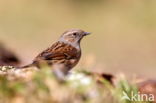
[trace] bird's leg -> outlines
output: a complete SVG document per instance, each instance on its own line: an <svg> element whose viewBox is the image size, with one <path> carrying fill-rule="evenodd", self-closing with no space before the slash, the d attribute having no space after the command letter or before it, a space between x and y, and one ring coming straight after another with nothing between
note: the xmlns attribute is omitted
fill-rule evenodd
<svg viewBox="0 0 156 103"><path fill-rule="evenodd" d="M65 75L59 68L57 69L53 69L53 72L54 74L59 80L64 81L65 79Z"/></svg>
<svg viewBox="0 0 156 103"><path fill-rule="evenodd" d="M64 81L67 74L67 72L63 70L68 69L62 64L55 64L54 66L53 64L53 69L52 69L54 74L59 80L63 80Z"/></svg>

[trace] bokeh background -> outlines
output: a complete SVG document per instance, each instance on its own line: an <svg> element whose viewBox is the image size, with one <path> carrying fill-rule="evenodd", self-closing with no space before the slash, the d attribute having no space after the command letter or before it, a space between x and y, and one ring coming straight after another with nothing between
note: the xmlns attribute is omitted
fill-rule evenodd
<svg viewBox="0 0 156 103"><path fill-rule="evenodd" d="M15 51L18 56L23 60L23 65L30 63L35 56L40 52L49 46L58 39L61 33L70 28L80 28L93 33L82 41L83 58L82 56L81 62L86 61L90 61L92 65L93 61L96 66L95 71L99 69L102 71L112 73L123 72L130 76L135 74L152 78L156 78L156 12L156 0L0 0L0 42L2 42L8 47ZM82 65L84 63L80 63L77 67Z"/></svg>

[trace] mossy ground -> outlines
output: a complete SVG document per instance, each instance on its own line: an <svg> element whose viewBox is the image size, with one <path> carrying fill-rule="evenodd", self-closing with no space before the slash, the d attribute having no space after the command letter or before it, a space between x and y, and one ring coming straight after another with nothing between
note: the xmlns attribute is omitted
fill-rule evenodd
<svg viewBox="0 0 156 103"><path fill-rule="evenodd" d="M15 70L15 68L11 67L3 67L3 71L1 67L1 72L5 73L1 73L0 80L0 103L137 103L127 100L122 100L123 92L123 91L129 95L131 91L137 92L137 89L135 85L133 85L129 84L125 78L123 78L119 80L118 81L115 86L114 86L104 79L101 79L101 83L99 85L96 80L94 76L88 75L88 72L80 71L76 71L72 72L69 76L67 76L65 81L61 82L56 78L48 67L46 67L40 70L36 70L30 69L26 71L27 70L24 70L20 72ZM144 102L136 102L139 103L146 103Z"/></svg>

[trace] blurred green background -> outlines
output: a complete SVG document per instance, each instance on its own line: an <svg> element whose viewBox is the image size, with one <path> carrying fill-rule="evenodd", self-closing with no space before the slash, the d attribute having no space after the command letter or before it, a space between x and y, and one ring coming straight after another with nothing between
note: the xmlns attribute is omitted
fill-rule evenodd
<svg viewBox="0 0 156 103"><path fill-rule="evenodd" d="M113 73L120 72L124 72L128 75L138 74L144 76L154 78L156 73L156 0L0 0L0 41L16 52L23 60L23 64L30 63L35 56L40 52L49 46L58 39L61 33L67 29L74 28L80 28L84 30L93 33L82 41L83 59L88 60L91 58L86 55L96 56L96 64L102 65L101 70L107 72Z"/></svg>

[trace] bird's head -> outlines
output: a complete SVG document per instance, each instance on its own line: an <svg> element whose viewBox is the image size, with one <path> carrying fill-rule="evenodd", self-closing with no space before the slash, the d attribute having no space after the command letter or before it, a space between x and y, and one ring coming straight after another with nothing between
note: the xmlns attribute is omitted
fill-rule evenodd
<svg viewBox="0 0 156 103"><path fill-rule="evenodd" d="M78 29L72 29L65 31L62 35L59 40L60 41L75 45L75 44L79 44L83 37L90 34L89 32L85 32L85 31Z"/></svg>

